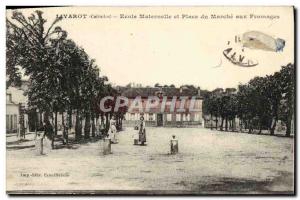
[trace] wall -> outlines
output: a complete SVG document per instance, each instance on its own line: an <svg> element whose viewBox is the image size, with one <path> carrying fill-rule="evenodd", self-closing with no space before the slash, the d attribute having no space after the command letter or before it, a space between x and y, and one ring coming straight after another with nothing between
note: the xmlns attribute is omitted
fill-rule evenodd
<svg viewBox="0 0 300 200"><path fill-rule="evenodd" d="M25 105L27 101L27 99L24 94L24 91L21 89L14 87L9 87L6 91L6 132L9 133L14 133L18 132L19 116L19 103L22 103L22 105ZM25 115L25 128L27 123L27 119Z"/></svg>

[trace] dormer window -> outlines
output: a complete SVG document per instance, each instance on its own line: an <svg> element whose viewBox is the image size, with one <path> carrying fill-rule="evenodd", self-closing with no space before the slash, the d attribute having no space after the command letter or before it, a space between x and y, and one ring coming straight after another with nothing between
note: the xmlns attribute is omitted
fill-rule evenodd
<svg viewBox="0 0 300 200"><path fill-rule="evenodd" d="M12 100L12 95L10 94L6 94L6 102L10 102L11 104Z"/></svg>

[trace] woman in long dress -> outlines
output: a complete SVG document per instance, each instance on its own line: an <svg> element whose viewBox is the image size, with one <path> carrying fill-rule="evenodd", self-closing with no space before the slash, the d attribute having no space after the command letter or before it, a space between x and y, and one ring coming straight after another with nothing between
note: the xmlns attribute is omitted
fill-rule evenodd
<svg viewBox="0 0 300 200"><path fill-rule="evenodd" d="M117 143L116 132L117 132L116 125L116 121L114 115L110 121L109 134L109 138L111 139L111 143Z"/></svg>
<svg viewBox="0 0 300 200"><path fill-rule="evenodd" d="M143 115L141 118L140 116L139 131L139 141L141 145L145 145L144 144L146 141L146 134L145 123Z"/></svg>

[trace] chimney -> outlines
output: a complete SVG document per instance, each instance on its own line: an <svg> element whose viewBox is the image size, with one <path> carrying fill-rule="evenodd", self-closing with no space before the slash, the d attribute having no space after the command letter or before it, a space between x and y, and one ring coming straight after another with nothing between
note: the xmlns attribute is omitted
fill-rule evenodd
<svg viewBox="0 0 300 200"><path fill-rule="evenodd" d="M196 88L198 89L197 95L200 96L201 96L201 91L200 87Z"/></svg>

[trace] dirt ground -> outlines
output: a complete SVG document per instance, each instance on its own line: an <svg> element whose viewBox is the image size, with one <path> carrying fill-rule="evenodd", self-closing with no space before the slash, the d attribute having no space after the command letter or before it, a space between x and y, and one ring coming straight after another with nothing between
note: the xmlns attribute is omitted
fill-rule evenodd
<svg viewBox="0 0 300 200"><path fill-rule="evenodd" d="M147 128L147 146L133 146L133 128L127 128L126 130L118 133L119 144L112 144L112 155L101 156L99 152L99 141L92 141L82 144L74 144L68 148L61 148L46 151L46 155L36 156L33 135L27 135L25 141L19 142L15 136L7 135L7 191L21 190L24 192L34 190L59 192L66 190L72 192L80 190L84 192L126 193L171 194L208 194L219 193L223 194L242 193L251 193L267 194L274 193L285 194L294 192L294 138L274 137L263 135L252 135L244 133L220 132L202 128ZM173 133L179 140L179 154L170 156L170 140Z"/></svg>

